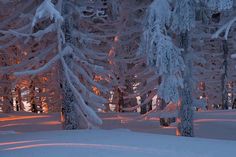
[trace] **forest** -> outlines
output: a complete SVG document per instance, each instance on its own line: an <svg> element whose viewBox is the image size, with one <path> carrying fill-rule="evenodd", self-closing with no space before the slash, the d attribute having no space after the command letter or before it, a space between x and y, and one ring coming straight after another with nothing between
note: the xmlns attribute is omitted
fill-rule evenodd
<svg viewBox="0 0 236 157"><path fill-rule="evenodd" d="M48 150L48 156L62 157L79 155L86 156L121 156L125 157L138 156L185 156L193 157L202 155L196 150L209 149L204 156L231 156L235 154L236 138L236 75L236 0L0 0L0 148L0 156L42 156L43 151ZM222 151L214 149L221 146ZM217 143L208 139L217 139ZM126 142L127 137L132 140ZM48 141L42 142L47 137ZM136 144L143 140L142 144ZM194 150L191 146L197 146ZM185 137L174 137L173 135Z"/></svg>

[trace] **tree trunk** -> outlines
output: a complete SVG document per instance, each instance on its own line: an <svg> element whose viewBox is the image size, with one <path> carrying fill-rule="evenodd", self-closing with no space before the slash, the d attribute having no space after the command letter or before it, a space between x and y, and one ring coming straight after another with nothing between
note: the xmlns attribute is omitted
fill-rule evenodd
<svg viewBox="0 0 236 157"><path fill-rule="evenodd" d="M124 105L124 102L123 93L118 87L118 101L117 108L117 112L122 112L123 110L122 109Z"/></svg>
<svg viewBox="0 0 236 157"><path fill-rule="evenodd" d="M180 89L181 103L179 111L179 119L180 123L178 125L178 132L179 132L181 136L186 136L190 137L194 136L193 123L193 114L192 103L192 99L191 92L187 89L189 88L182 88L184 89Z"/></svg>
<svg viewBox="0 0 236 157"><path fill-rule="evenodd" d="M141 109L140 114L144 114L147 113L147 105L145 104L141 106ZM146 94L145 94L141 96L141 104L145 101L146 97Z"/></svg>
<svg viewBox="0 0 236 157"><path fill-rule="evenodd" d="M66 80L64 80L63 85L63 94L62 111L62 119L63 129L67 130L78 129L83 129L85 125L85 123L83 124L83 128L82 126L82 122L80 123L81 120L84 120L82 116L78 113L78 111L75 107L76 103L74 95L68 84Z"/></svg>
<svg viewBox="0 0 236 157"><path fill-rule="evenodd" d="M16 89L17 99L17 103L16 103L18 110L16 111L24 111L24 104L22 102L21 90L20 87L17 86Z"/></svg>
<svg viewBox="0 0 236 157"><path fill-rule="evenodd" d="M79 110L76 106L78 102L77 102L72 90L71 89L64 75L65 72L63 71L61 72L62 82L63 82L61 86L63 90L62 112L62 117L63 129L69 130L74 129L83 129L88 128L86 121L84 117L86 115L82 115L82 113L79 113ZM63 30L65 35L65 39L66 43L71 44L73 44L72 33L73 28L72 17L68 16L70 10L66 4L66 1L62 1L62 15L67 18L64 19L64 21ZM68 66L70 66L72 62L73 58L72 56L66 56L65 61Z"/></svg>
<svg viewBox="0 0 236 157"><path fill-rule="evenodd" d="M37 105L35 99L35 87L34 82L35 81L31 80L29 89L30 91L29 96L30 96L29 100L30 99L31 110L30 108L31 112L36 113L38 113Z"/></svg>
<svg viewBox="0 0 236 157"><path fill-rule="evenodd" d="M194 136L193 127L193 119L192 94L192 86L190 82L191 77L192 79L192 74L191 70L192 66L192 61L187 59L188 51L188 32L184 32L186 33L181 33L180 38L180 46L184 49L183 53L183 57L186 65L184 73L183 72L184 85L183 89L180 89L180 95L181 99L180 102L181 102L178 115L179 123L177 128L177 132L182 136L186 136L190 137Z"/></svg>
<svg viewBox="0 0 236 157"><path fill-rule="evenodd" d="M140 114L144 114L147 113L147 112L152 110L152 100L150 100L146 105L145 103L142 107L141 105L141 109ZM149 90L148 94L143 94L145 95L141 96L141 103L145 101L145 99L149 97L150 92L151 93Z"/></svg>
<svg viewBox="0 0 236 157"><path fill-rule="evenodd" d="M10 79L8 74L4 74L2 80L2 81L6 81L6 83L1 87L3 91L2 102L3 103L1 109L2 107L2 111L5 113L8 113L12 111L13 111L13 100L12 96L11 87Z"/></svg>
<svg viewBox="0 0 236 157"><path fill-rule="evenodd" d="M228 75L228 45L227 40L224 40L222 41L223 45L222 43L223 47L223 60L224 58L222 69L223 67L222 82L221 84L222 88L222 109L228 109L228 96L227 87L228 79L227 81Z"/></svg>
<svg viewBox="0 0 236 157"><path fill-rule="evenodd" d="M38 95L39 93L38 100L38 111L41 113L45 112L43 106L43 99L41 95L42 94L42 90L39 86L38 89Z"/></svg>
<svg viewBox="0 0 236 157"><path fill-rule="evenodd" d="M146 110L151 111L152 109L152 100L150 100L147 105L147 106L148 109Z"/></svg>

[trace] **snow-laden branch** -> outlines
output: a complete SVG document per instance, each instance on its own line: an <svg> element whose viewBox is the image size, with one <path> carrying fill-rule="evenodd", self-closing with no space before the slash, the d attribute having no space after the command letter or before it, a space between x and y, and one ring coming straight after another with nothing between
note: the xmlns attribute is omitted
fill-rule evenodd
<svg viewBox="0 0 236 157"><path fill-rule="evenodd" d="M87 70L89 71L90 70L91 72L91 69L93 73L103 76L105 76L105 77L109 75L111 76L112 74L113 73L109 71L104 69L104 67L94 64L89 63L87 60L84 60L79 57L74 53L73 52L73 57L75 61L75 62L79 62L74 64L78 64L78 63L82 66Z"/></svg>
<svg viewBox="0 0 236 157"><path fill-rule="evenodd" d="M14 72L15 77L16 76L22 76L31 75L35 75L43 72L46 71L51 68L52 64L53 64L57 61L58 61L60 57L61 56L57 55L51 59L48 63L41 67L35 70L28 70L26 71Z"/></svg>
<svg viewBox="0 0 236 157"><path fill-rule="evenodd" d="M56 31L56 25L58 24L53 24L55 23L51 24L46 28L42 30L40 30L34 33L22 33L15 30L11 30L11 29L6 31L2 30L0 30L0 33L8 35L12 35L18 38L22 39L22 37L26 37L26 38L30 37L34 37L38 39L39 40L46 34L50 32L52 32Z"/></svg>
<svg viewBox="0 0 236 157"><path fill-rule="evenodd" d="M32 22L32 27L34 27L38 21L39 19L46 18L50 18L50 19L55 21L55 23L61 23L63 22L63 18L59 12L55 9L55 7L51 1L52 0L44 0L42 4L37 8L36 13Z"/></svg>
<svg viewBox="0 0 236 157"><path fill-rule="evenodd" d="M100 90L104 93L107 93L108 91L108 89L100 84L94 81L82 67L78 66L76 72L80 73L85 79L87 82L88 82L92 85L100 89L102 89Z"/></svg>
<svg viewBox="0 0 236 157"><path fill-rule="evenodd" d="M202 0L205 1L206 6L210 9L214 10L221 11L229 9L233 7L234 0Z"/></svg>
<svg viewBox="0 0 236 157"><path fill-rule="evenodd" d="M226 33L224 35L224 39L227 40L228 40L228 36L231 28L232 26L236 21L236 17L234 17L234 18L224 25L216 32L212 35L212 38L219 38L219 37L221 33ZM232 54L234 55L231 55L231 58L236 58L236 54Z"/></svg>
<svg viewBox="0 0 236 157"><path fill-rule="evenodd" d="M228 22L224 25L212 35L213 40L214 39L219 38L219 37L221 33L226 33L224 35L224 39L227 40L228 40L228 35L230 30L232 26L236 21L236 17L233 18L233 19Z"/></svg>
<svg viewBox="0 0 236 157"><path fill-rule="evenodd" d="M25 68L29 68L31 67L31 68L35 66L37 66L37 64L38 64L40 60L45 60L45 56L46 57L48 53L52 51L56 44L51 44L50 46L46 47L46 48L35 52L35 54L32 54L29 55L27 60L21 62L20 64L12 65L4 67L0 67L0 71L3 73L10 73L14 71L18 71ZM36 53L37 55L39 52L39 55L35 56Z"/></svg>
<svg viewBox="0 0 236 157"><path fill-rule="evenodd" d="M174 10L172 14L172 18L173 20L171 25L171 29L176 33L178 34L183 33L190 30L195 27L195 9L195 4L194 0L176 0L176 5Z"/></svg>
<svg viewBox="0 0 236 157"><path fill-rule="evenodd" d="M183 57L182 59L181 52L182 50L175 46L170 37L166 33L166 25L168 25L170 20L170 16L171 12L169 3L165 0L155 0L151 5L148 11L147 19L144 30L143 37L139 51L147 54L148 60L148 64L156 68L157 74L162 78L160 86L158 90L158 94L167 102L172 101L177 102L179 98L179 93L178 91L179 87L183 87L182 73L185 67Z"/></svg>
<svg viewBox="0 0 236 157"><path fill-rule="evenodd" d="M107 102L107 100L103 98L96 95L89 90L81 83L79 79L71 70L67 65L67 67L68 75L74 80L73 82L78 85L83 95L86 99L89 102L93 104L97 107L102 108L103 108L105 107L100 105L103 104Z"/></svg>
<svg viewBox="0 0 236 157"><path fill-rule="evenodd" d="M152 91L148 96L142 103L135 106L126 108L122 108L122 110L127 111L133 111L140 107L144 106L145 105L151 101L152 101L153 98L156 94L156 92Z"/></svg>
<svg viewBox="0 0 236 157"><path fill-rule="evenodd" d="M35 75L43 72L46 71L51 68L53 64L59 60L61 55L67 55L71 53L72 53L72 49L68 47L65 47L63 51L55 56L50 60L43 66L37 69L33 70L22 71L18 72L14 72L14 75L17 76Z"/></svg>
<svg viewBox="0 0 236 157"><path fill-rule="evenodd" d="M71 81L68 71L69 71L69 69L63 57L60 58L64 69L66 80L67 80L69 84L71 89L75 95L76 101L77 101L77 105L81 110L83 113L84 114L80 116L86 116L85 119L86 120L88 124L93 125L93 124L97 125L101 125L102 124L102 120L98 117L94 110L91 109L84 101L84 100L81 95Z"/></svg>

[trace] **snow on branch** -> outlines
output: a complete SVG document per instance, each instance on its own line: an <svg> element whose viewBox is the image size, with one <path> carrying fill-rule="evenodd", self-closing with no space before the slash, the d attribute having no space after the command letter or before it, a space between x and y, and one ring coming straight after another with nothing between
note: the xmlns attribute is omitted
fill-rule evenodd
<svg viewBox="0 0 236 157"><path fill-rule="evenodd" d="M29 55L27 59L18 64L12 65L1 67L0 68L0 73L10 73L14 71L19 71L19 70L32 67L37 66L38 62L41 60L45 60L46 55L50 52L52 51L56 44L51 44L51 45L41 50L35 52L35 54L40 54L36 56L33 54ZM32 59L29 59L30 58Z"/></svg>
<svg viewBox="0 0 236 157"><path fill-rule="evenodd" d="M57 55L51 59L48 63L41 67L35 70L30 70L18 72L14 72L14 75L17 76L22 76L31 75L35 75L45 71L49 69L52 65L53 64L57 61L58 61L60 57L61 56Z"/></svg>
<svg viewBox="0 0 236 157"><path fill-rule="evenodd" d="M31 34L23 33L19 32L15 30L11 30L11 29L7 31L1 30L0 29L0 33L8 35L12 35L16 37L17 38L23 39L21 38L24 37L34 37L38 39L39 40L46 34L50 32L52 32L56 31L56 24L50 24L48 27L42 30L38 31L35 33L29 33Z"/></svg>
<svg viewBox="0 0 236 157"><path fill-rule="evenodd" d="M32 23L32 27L34 27L38 21L39 20L43 18L50 18L52 20L54 19L56 23L61 23L63 20L63 18L60 13L56 10L54 4L50 1L52 0L44 0L44 2L37 8L36 13L33 19Z"/></svg>
<svg viewBox="0 0 236 157"><path fill-rule="evenodd" d="M172 16L173 20L172 23L171 28L174 32L179 34L181 33L185 33L185 32L190 30L191 28L195 27L195 5L194 0L176 0L176 5L174 11L172 12Z"/></svg>
<svg viewBox="0 0 236 157"><path fill-rule="evenodd" d="M234 17L234 18L224 25L216 32L212 35L212 37L213 39L218 38L219 38L219 37L221 33L226 33L224 35L224 39L227 40L228 40L228 36L231 28L232 26L236 21L236 17ZM230 56L232 57L230 58L234 58L235 59L236 58L236 54L234 54Z"/></svg>
<svg viewBox="0 0 236 157"><path fill-rule="evenodd" d="M100 90L104 93L107 93L108 91L108 89L100 84L94 81L91 77L82 67L78 66L77 68L77 72L79 72L86 80L88 82L92 85L100 89L102 89Z"/></svg>
<svg viewBox="0 0 236 157"><path fill-rule="evenodd" d="M144 30L143 37L139 51L142 53L146 53L148 57L148 64L156 68L158 74L161 78L161 84L158 90L158 94L167 102L174 101L172 102L177 102L179 98L178 88L183 87L182 72L185 68L184 61L181 55L182 50L175 46L173 42L166 32L166 26L169 23L171 10L168 1L164 0L155 0L151 5L148 11L147 17L147 21L146 21Z"/></svg>
<svg viewBox="0 0 236 157"><path fill-rule="evenodd" d="M66 79L68 82L70 87L73 92L73 93L75 96L77 103L76 107L77 105L78 110L83 112L83 115L80 116L84 116L86 117L85 120L87 120L88 125L94 124L97 125L101 125L102 123L102 121L92 109L85 103L83 98L71 81L69 73L69 68L66 63L63 57L61 57L61 61L65 72L64 74Z"/></svg>
<svg viewBox="0 0 236 157"><path fill-rule="evenodd" d="M221 33L225 33L224 36L225 40L229 39L228 38L228 35L230 30L232 26L236 21L236 17L234 17L234 18L224 25L216 32L212 35L213 40L214 39L219 38L219 37Z"/></svg>
<svg viewBox="0 0 236 157"><path fill-rule="evenodd" d="M216 10L221 11L229 9L233 7L233 2L234 4L233 0L204 0L208 8L213 9L211 10Z"/></svg>
<svg viewBox="0 0 236 157"><path fill-rule="evenodd" d="M65 47L63 51L55 56L47 63L43 66L37 69L33 70L22 71L18 72L14 72L14 75L17 76L35 75L43 72L51 68L52 65L59 60L61 55L66 55L71 53L72 51L72 49L68 47Z"/></svg>
<svg viewBox="0 0 236 157"><path fill-rule="evenodd" d="M74 81L73 82L78 85L83 95L86 99L87 100L89 101L97 107L102 108L103 108L105 107L100 105L107 102L107 100L103 98L96 95L88 90L87 87L84 86L76 75L72 72L70 68L69 67L67 68L68 74Z"/></svg>

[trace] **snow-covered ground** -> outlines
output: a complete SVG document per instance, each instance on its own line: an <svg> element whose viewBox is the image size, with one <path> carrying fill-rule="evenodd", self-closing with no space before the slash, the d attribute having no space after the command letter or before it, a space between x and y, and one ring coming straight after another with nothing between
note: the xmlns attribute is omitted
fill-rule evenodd
<svg viewBox="0 0 236 157"><path fill-rule="evenodd" d="M110 131L100 130L83 130L81 131L59 131L41 132L27 133L20 135L6 135L0 139L0 156L3 157L70 157L74 156L83 157L146 157L150 156L155 157L212 157L233 157L236 153L236 141L214 140L207 139L189 138L153 134L139 133L133 132L126 130L114 130Z"/></svg>
<svg viewBox="0 0 236 157"><path fill-rule="evenodd" d="M67 131L61 131L60 114L46 114L38 115L31 113L16 112L9 114L0 114L0 157L49 157L66 157L70 156L97 157L113 157L117 156L128 157L150 156L161 157L165 156L172 157L211 157L234 156L236 153L236 110L231 110L227 111L215 111L199 112L195 113L195 118L194 122L196 138L189 138L170 136L175 134L175 124L169 127L164 128L159 126L158 118L153 113L144 118L140 117L137 113L112 113L100 114L104 123L101 127L101 129L93 130ZM216 139L224 139L222 140L214 140Z"/></svg>
<svg viewBox="0 0 236 157"><path fill-rule="evenodd" d="M196 137L206 138L217 139L236 140L236 110L226 110L224 111L220 110L218 111L214 111L196 112L194 115L194 132ZM118 114L111 113L102 115L104 123L102 127L103 129L126 128L133 131L158 134L175 135L176 128L176 124L172 124L172 126L168 127L160 127L159 118L155 114L151 114L145 118L141 118L137 113L122 113Z"/></svg>
<svg viewBox="0 0 236 157"><path fill-rule="evenodd" d="M219 110L219 111L195 112L194 129L196 137L217 139L236 140L236 110L232 110L224 111ZM39 115L31 113L19 112L15 112L10 114L6 114L0 113L0 134L6 134L7 132L11 133L15 132L20 133L29 132L44 131L61 130L60 114L56 113L52 114L45 114ZM101 127L101 129L109 130L122 128L137 132L141 132L159 134L171 135L175 135L175 124L169 127L160 127L159 122L159 118L155 114L151 114L144 118L143 118L137 113L107 113L105 114L101 113L100 115L103 120L103 124Z"/></svg>

